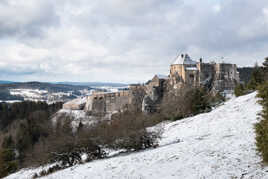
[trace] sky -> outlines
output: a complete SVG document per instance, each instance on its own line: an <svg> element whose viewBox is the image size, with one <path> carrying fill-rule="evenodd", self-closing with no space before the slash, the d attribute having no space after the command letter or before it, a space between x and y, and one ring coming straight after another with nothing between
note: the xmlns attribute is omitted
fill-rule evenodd
<svg viewBox="0 0 268 179"><path fill-rule="evenodd" d="M260 65L268 53L268 0L134 0L21 0L0 0L0 80L23 81L48 81L52 82L61 81L89 82L96 81L133 83L134 82L144 82L157 74L168 75L170 65L179 54L188 53L195 61L201 57L207 62L212 61L234 63L240 66L253 66L257 61Z"/></svg>

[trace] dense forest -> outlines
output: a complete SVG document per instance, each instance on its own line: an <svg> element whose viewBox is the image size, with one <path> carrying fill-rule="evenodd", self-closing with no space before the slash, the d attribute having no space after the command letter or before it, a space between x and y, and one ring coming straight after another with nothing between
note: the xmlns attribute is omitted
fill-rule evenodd
<svg viewBox="0 0 268 179"><path fill-rule="evenodd" d="M47 103L43 102L36 102L24 101L26 102L10 103L0 103L0 130L3 130L14 121L17 120L22 120L27 119L30 115L31 114L37 111L41 111L46 113L47 116L49 116L53 114L60 109L61 109L62 105L62 103L56 103L49 105Z"/></svg>
<svg viewBox="0 0 268 179"><path fill-rule="evenodd" d="M15 171L25 165L26 158L29 153L30 148L36 143L43 137L48 136L48 124L51 124L50 119L53 114L62 108L62 103L56 103L49 105L44 102L33 102L25 101L27 102L13 103L14 104L6 103L0 103L0 163L0 178L10 173Z"/></svg>

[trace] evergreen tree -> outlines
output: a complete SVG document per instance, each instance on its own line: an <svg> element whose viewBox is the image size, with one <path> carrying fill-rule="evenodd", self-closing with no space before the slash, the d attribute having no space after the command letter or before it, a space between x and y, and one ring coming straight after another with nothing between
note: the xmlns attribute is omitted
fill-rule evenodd
<svg viewBox="0 0 268 179"><path fill-rule="evenodd" d="M243 84L238 84L235 89L234 92L236 97L241 96L247 94L248 91Z"/></svg>
<svg viewBox="0 0 268 179"><path fill-rule="evenodd" d="M198 114L207 110L210 110L210 107L207 96L207 91L203 88L196 88L189 92L188 96L192 95L190 101L191 99L191 111L194 115Z"/></svg>
<svg viewBox="0 0 268 179"><path fill-rule="evenodd" d="M263 159L266 162L268 162L268 84L267 82L265 83L259 87L258 93L258 97L262 100L259 101L262 106L263 106L263 110L261 114L262 118L262 120L258 123L257 123L255 127L256 133L256 143L258 151L261 152Z"/></svg>
<svg viewBox="0 0 268 179"><path fill-rule="evenodd" d="M263 65L265 69L268 69L268 58L267 56L264 60Z"/></svg>
<svg viewBox="0 0 268 179"><path fill-rule="evenodd" d="M263 62L264 70L264 77L267 82L268 80L268 57L267 56L264 60L266 61Z"/></svg>
<svg viewBox="0 0 268 179"><path fill-rule="evenodd" d="M262 68L257 65L259 64L256 64L253 70L250 81L248 84L248 88L252 90L256 90L258 85L262 84L265 80L264 79L264 73Z"/></svg>

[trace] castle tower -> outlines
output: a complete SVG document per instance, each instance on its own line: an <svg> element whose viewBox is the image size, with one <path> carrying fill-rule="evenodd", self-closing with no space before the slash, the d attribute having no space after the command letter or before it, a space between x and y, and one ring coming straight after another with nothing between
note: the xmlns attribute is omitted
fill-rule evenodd
<svg viewBox="0 0 268 179"><path fill-rule="evenodd" d="M170 71L170 84L174 86L175 88L179 88L184 85L188 85L195 86L199 85L199 72L197 66L197 62L191 59L189 55L187 54L181 54L175 59L174 63L171 64Z"/></svg>

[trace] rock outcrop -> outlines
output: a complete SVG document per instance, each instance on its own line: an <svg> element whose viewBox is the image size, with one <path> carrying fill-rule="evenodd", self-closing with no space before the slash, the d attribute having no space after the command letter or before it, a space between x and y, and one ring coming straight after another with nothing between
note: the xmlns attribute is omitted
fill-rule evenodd
<svg viewBox="0 0 268 179"><path fill-rule="evenodd" d="M79 98L72 100L63 104L63 109L74 110L83 110L87 102L86 98Z"/></svg>

